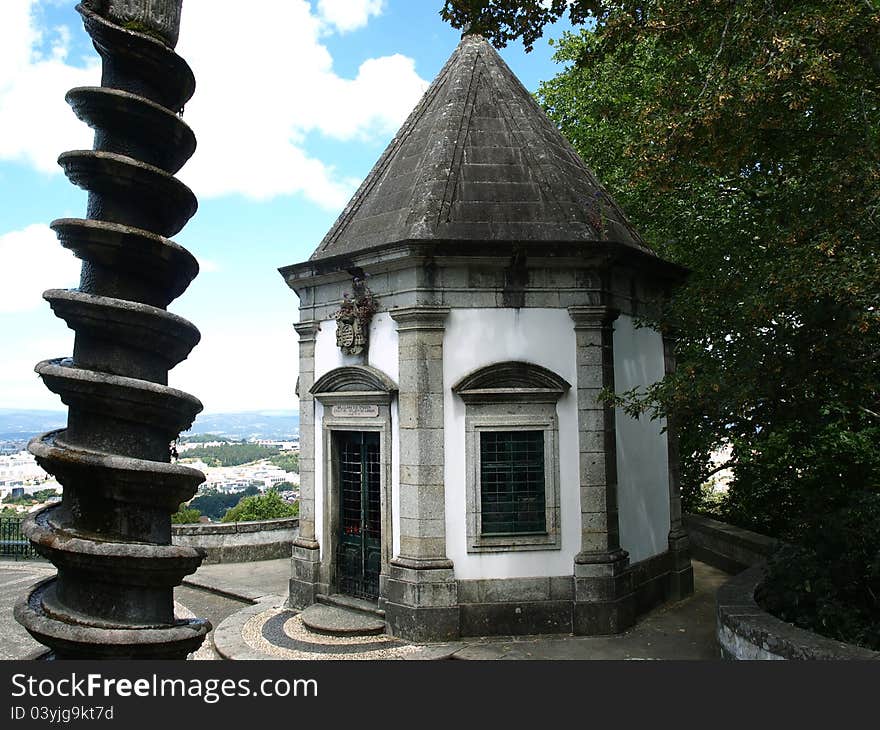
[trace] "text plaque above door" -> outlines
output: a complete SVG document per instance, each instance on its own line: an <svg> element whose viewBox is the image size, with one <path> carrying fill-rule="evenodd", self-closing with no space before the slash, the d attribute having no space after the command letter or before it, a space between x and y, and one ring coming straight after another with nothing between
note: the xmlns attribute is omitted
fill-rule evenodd
<svg viewBox="0 0 880 730"><path fill-rule="evenodd" d="M376 417L380 414L378 405L346 404L332 405L331 413L333 417Z"/></svg>

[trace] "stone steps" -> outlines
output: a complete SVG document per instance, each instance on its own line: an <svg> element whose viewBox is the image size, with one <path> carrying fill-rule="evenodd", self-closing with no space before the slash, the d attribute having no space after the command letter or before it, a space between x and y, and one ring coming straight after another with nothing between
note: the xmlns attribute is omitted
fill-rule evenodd
<svg viewBox="0 0 880 730"><path fill-rule="evenodd" d="M302 623L309 631L320 635L341 637L372 636L386 633L386 624L383 619L371 613L337 605L330 605L323 603L316 603L303 610L301 614Z"/></svg>
<svg viewBox="0 0 880 730"><path fill-rule="evenodd" d="M372 615L383 620L385 619L385 611L378 608L377 603L342 594L332 594L330 595L320 595L316 596L316 601L321 604L338 607Z"/></svg>

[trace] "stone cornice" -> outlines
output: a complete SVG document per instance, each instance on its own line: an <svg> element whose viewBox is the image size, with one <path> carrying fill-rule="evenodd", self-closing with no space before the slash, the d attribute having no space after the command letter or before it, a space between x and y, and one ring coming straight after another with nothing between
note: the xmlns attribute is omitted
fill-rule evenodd
<svg viewBox="0 0 880 730"><path fill-rule="evenodd" d="M446 320L450 311L449 307L429 305L393 309L388 312L392 319L398 323L398 331L417 330L444 330Z"/></svg>
<svg viewBox="0 0 880 730"><path fill-rule="evenodd" d="M584 305L569 307L568 311L575 324L575 329L581 328L588 329L592 329L610 327L620 314L620 310L604 305Z"/></svg>
<svg viewBox="0 0 880 730"><path fill-rule="evenodd" d="M316 335L320 328L320 322L313 320L309 320L299 322L292 324L299 337L300 343L314 341Z"/></svg>

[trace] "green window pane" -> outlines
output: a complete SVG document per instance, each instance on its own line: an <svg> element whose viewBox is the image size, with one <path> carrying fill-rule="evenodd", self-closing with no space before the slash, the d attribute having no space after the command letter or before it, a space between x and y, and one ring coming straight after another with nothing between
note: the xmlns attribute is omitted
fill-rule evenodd
<svg viewBox="0 0 880 730"><path fill-rule="evenodd" d="M546 531L544 465L544 431L514 431L508 432L487 431L480 433L481 473L480 493L481 498L482 534L515 533L541 533Z"/></svg>

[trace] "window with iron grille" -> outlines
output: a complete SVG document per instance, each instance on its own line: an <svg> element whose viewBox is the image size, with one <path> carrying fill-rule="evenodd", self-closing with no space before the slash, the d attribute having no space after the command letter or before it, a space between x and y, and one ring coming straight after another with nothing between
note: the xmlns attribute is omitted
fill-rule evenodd
<svg viewBox="0 0 880 730"><path fill-rule="evenodd" d="M528 362L509 361L491 364L467 375L451 388L465 406L465 515L468 553L482 553L561 549L559 432L557 404L571 385L551 370Z"/></svg>
<svg viewBox="0 0 880 730"><path fill-rule="evenodd" d="M480 433L480 468L481 530L484 535L495 535L546 532L544 432L535 430L513 431L484 431Z"/></svg>

